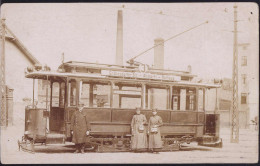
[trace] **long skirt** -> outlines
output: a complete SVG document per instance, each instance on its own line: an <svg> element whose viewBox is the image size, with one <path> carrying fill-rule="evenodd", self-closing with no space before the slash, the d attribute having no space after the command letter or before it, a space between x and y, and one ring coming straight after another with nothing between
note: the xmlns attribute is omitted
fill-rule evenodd
<svg viewBox="0 0 260 166"><path fill-rule="evenodd" d="M160 132L156 132L158 133L150 133L149 136L149 148L150 150L154 149L158 149L162 148L162 143L161 136Z"/></svg>
<svg viewBox="0 0 260 166"><path fill-rule="evenodd" d="M133 135L135 136L132 136L131 142L131 146L132 150L146 150L147 148L147 136L146 132L141 133L137 132Z"/></svg>

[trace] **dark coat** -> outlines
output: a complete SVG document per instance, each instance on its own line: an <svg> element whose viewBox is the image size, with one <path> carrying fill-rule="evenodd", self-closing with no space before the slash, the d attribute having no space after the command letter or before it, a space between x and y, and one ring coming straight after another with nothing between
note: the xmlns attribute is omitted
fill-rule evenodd
<svg viewBox="0 0 260 166"><path fill-rule="evenodd" d="M90 124L88 120L87 119L86 114L82 113L84 112L75 111L71 118L71 129L73 132L72 142L77 144L80 143L85 143L86 139L86 132L89 131L90 131Z"/></svg>

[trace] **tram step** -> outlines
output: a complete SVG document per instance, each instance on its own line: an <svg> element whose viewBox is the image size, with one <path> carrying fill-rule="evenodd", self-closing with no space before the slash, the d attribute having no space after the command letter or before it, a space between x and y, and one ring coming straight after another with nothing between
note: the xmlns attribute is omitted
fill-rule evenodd
<svg viewBox="0 0 260 166"><path fill-rule="evenodd" d="M65 144L65 140L66 138L64 134L52 133L48 134L47 135L46 144Z"/></svg>

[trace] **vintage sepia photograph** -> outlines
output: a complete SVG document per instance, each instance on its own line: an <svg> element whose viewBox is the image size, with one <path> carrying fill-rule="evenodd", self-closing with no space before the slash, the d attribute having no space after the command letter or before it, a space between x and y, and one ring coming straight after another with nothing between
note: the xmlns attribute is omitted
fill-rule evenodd
<svg viewBox="0 0 260 166"><path fill-rule="evenodd" d="M133 163L148 164L167 163L175 164L184 163L188 164L227 163L259 163L259 7L257 3L230 3L5 3L1 5L0 81L1 127L0 159L2 164L90 164Z"/></svg>

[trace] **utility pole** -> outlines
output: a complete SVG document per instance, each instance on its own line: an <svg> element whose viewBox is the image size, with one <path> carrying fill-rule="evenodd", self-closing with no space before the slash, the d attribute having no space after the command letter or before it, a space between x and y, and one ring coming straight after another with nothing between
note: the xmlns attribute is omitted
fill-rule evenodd
<svg viewBox="0 0 260 166"><path fill-rule="evenodd" d="M238 6L234 5L234 32L233 30L234 35L234 39L233 54L233 64L232 83L233 86L232 91L232 95L233 93L232 100L232 107L231 109L232 113L232 117L231 136L231 143L238 143L239 141L239 119L238 100L238 61L237 42L237 7Z"/></svg>
<svg viewBox="0 0 260 166"><path fill-rule="evenodd" d="M1 30L2 28L1 35L1 53L0 57L1 61L0 68L1 66L0 77L0 97L1 103L0 101L1 107L0 105L1 109L0 111L1 113L1 120L0 125L4 127L8 126L7 125L7 115L6 98L6 91L5 74L5 35L6 31L5 24L5 18L1 19Z"/></svg>

